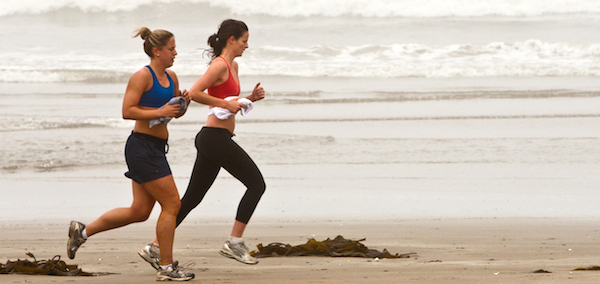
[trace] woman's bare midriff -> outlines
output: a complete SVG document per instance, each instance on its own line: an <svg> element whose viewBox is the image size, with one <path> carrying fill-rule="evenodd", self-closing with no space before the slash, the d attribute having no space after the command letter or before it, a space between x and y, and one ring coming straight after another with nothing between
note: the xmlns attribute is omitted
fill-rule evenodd
<svg viewBox="0 0 600 284"><path fill-rule="evenodd" d="M232 134L234 133L235 123L235 115L233 115L228 118L224 120L221 120L217 118L217 117L213 115L209 115L205 124L206 127L224 128L231 132Z"/></svg>
<svg viewBox="0 0 600 284"><path fill-rule="evenodd" d="M147 134L153 136L163 139L167 140L169 135L168 133L167 126L163 124L160 124L155 126L151 128L149 128L149 121L147 120L137 120L134 127L133 131L136 132Z"/></svg>
<svg viewBox="0 0 600 284"><path fill-rule="evenodd" d="M133 131L136 132L142 133L160 138L164 139L168 139L169 133L168 135L167 125L163 124L158 124L151 128L149 126L149 120L136 120L136 122ZM154 108L142 107L144 109L152 109Z"/></svg>

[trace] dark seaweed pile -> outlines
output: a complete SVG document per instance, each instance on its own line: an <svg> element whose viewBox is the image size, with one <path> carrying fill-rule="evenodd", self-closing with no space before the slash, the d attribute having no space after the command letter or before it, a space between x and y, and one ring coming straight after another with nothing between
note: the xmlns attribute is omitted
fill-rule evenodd
<svg viewBox="0 0 600 284"><path fill-rule="evenodd" d="M40 275L72 276L94 276L94 274L85 272L78 268L77 265L69 265L60 259L60 255L55 256L49 260L40 260L38 261L32 253L28 252L27 256L34 258L32 262L27 259L23 260L19 259L16 261L9 261L5 264L0 264L0 274L17 274Z"/></svg>
<svg viewBox="0 0 600 284"><path fill-rule="evenodd" d="M357 240L357 241L346 239L340 235L333 239L328 238L319 242L312 238L308 240L306 244L293 246L289 244L277 243L278 242L271 243L266 247L261 244L257 245L258 251L249 252L251 255L259 258L283 256L318 256L341 257L347 257L384 258L409 258L411 254L416 253L398 254L393 255L385 249L381 252L367 247L360 242L366 239Z"/></svg>

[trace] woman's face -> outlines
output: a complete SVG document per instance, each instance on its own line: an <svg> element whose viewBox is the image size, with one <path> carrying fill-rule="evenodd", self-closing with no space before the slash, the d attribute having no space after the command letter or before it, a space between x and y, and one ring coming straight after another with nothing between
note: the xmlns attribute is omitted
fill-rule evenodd
<svg viewBox="0 0 600 284"><path fill-rule="evenodd" d="M233 39L232 50L236 57L237 56L242 56L243 52L249 47L248 42L249 34L247 30L240 38L236 39L232 36Z"/></svg>
<svg viewBox="0 0 600 284"><path fill-rule="evenodd" d="M156 49L155 50L155 59L159 60L160 61L162 65L166 66L167 68L172 66L177 53L175 49L175 41L174 37L171 37L167 44L160 50Z"/></svg>

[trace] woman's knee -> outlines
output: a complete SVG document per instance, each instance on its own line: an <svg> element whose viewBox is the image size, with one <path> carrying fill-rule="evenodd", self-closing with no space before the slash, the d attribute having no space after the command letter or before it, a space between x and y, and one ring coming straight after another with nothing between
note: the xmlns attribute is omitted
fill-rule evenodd
<svg viewBox="0 0 600 284"><path fill-rule="evenodd" d="M261 180L248 185L248 193L252 195L256 199L260 199L267 189L267 185L266 185L264 180L261 179Z"/></svg>
<svg viewBox="0 0 600 284"><path fill-rule="evenodd" d="M166 200L160 203L162 208L162 212L167 212L172 214L177 215L180 210L181 206L181 201L177 198L171 198L168 200Z"/></svg>
<svg viewBox="0 0 600 284"><path fill-rule="evenodd" d="M130 215L130 219L134 222L143 222L147 220L151 214L152 210L152 208L149 209L149 210L141 208L132 207L131 210Z"/></svg>
<svg viewBox="0 0 600 284"><path fill-rule="evenodd" d="M262 196L266 190L266 184L264 181L264 179L261 179L261 180L248 187L254 194L258 196Z"/></svg>

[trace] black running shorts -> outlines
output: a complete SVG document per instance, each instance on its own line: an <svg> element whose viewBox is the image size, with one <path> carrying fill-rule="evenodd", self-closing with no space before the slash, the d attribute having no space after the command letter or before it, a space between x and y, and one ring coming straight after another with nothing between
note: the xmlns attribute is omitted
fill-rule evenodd
<svg viewBox="0 0 600 284"><path fill-rule="evenodd" d="M125 173L125 176L140 184L155 180L172 174L172 173L166 158L166 153L168 150L167 140L141 133L136 132L132 132L127 141L125 148L125 157L128 168L128 172Z"/></svg>

